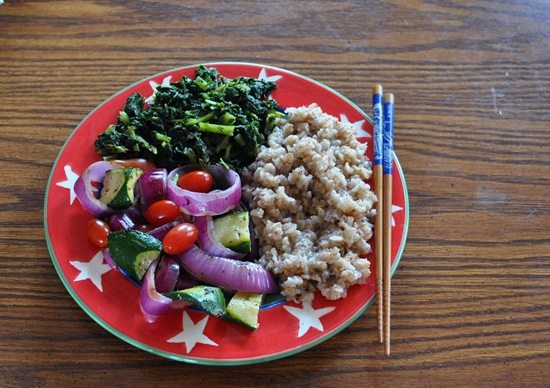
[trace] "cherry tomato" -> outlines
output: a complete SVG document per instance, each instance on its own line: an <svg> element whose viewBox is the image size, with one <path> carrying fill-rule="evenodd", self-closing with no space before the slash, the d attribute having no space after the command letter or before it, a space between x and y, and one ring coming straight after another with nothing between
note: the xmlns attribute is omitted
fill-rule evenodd
<svg viewBox="0 0 550 388"><path fill-rule="evenodd" d="M206 171L198 170L184 174L178 178L177 185L181 188L195 192L205 193L209 192L212 188L213 184L213 178L211 174Z"/></svg>
<svg viewBox="0 0 550 388"><path fill-rule="evenodd" d="M87 227L86 229L88 238L90 242L97 246L101 248L107 247L108 243L108 236L111 231L110 227L104 222L98 219L92 219L87 223Z"/></svg>
<svg viewBox="0 0 550 388"><path fill-rule="evenodd" d="M148 232L148 231L152 230L152 226L147 224L143 224L136 226L135 229L136 230L144 232Z"/></svg>
<svg viewBox="0 0 550 388"><path fill-rule="evenodd" d="M155 164L145 159L139 158L134 158L136 159L120 160L112 160L111 162L127 168L133 167L142 169L143 171L147 171L156 168Z"/></svg>
<svg viewBox="0 0 550 388"><path fill-rule="evenodd" d="M182 223L173 227L164 237L162 242L164 251L168 254L174 255L184 252L192 246L197 240L199 235L199 231L195 225L188 223Z"/></svg>
<svg viewBox="0 0 550 388"><path fill-rule="evenodd" d="M144 214L145 218L153 227L157 227L173 221L181 214L179 207L173 202L168 200L160 200L151 204L146 210Z"/></svg>

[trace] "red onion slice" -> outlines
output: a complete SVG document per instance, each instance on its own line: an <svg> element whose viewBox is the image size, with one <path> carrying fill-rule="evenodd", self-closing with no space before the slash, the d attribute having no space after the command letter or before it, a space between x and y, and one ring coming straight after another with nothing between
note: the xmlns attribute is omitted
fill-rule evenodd
<svg viewBox="0 0 550 388"><path fill-rule="evenodd" d="M155 272L158 264L158 260L155 260L150 266L144 277L140 291L139 302L140 309L145 319L148 323L152 323L156 321L159 316L166 314L175 309L182 309L190 305L190 303L181 301L176 303L171 299L157 292L155 285Z"/></svg>
<svg viewBox="0 0 550 388"><path fill-rule="evenodd" d="M147 233L160 240L162 240L169 231L175 226L183 222L185 222L185 219L182 215L175 220L166 224L162 225L158 227L148 231Z"/></svg>
<svg viewBox="0 0 550 388"><path fill-rule="evenodd" d="M235 259L243 259L246 255L234 251L224 246L215 235L214 225L212 217L208 216L203 217L197 217L194 219L194 223L197 227L199 231L199 241L201 249L213 256Z"/></svg>
<svg viewBox="0 0 550 388"><path fill-rule="evenodd" d="M260 257L260 250L259 243L258 239L256 235L253 221L252 217L249 216L249 232L251 240L251 250L246 257L247 261L248 260L254 261L259 259ZM244 209L248 210L245 206ZM243 206L242 203L241 201L241 206Z"/></svg>
<svg viewBox="0 0 550 388"><path fill-rule="evenodd" d="M189 250L177 256L184 268L195 277L200 280L213 285L221 287L227 290L257 293L274 293L279 292L277 285L271 273L266 270L259 264L251 262L246 262L208 255L208 254L196 246L192 246Z"/></svg>
<svg viewBox="0 0 550 388"><path fill-rule="evenodd" d="M182 267L180 267L180 270L179 277L177 281L175 289L180 290L194 287L195 286L200 284L200 282L190 274Z"/></svg>
<svg viewBox="0 0 550 388"><path fill-rule="evenodd" d="M109 217L108 221L112 231L117 231L129 229L133 229L137 226L133 219L125 213L119 213L113 215Z"/></svg>
<svg viewBox="0 0 550 388"><path fill-rule="evenodd" d="M225 188L221 190L218 189L205 193L194 192L180 188L176 182L179 176L187 172L199 169L200 167L191 165L178 168L172 171L168 174L167 193L167 198L177 204L181 208L184 213L194 216L218 215L223 214L234 208L238 205L241 198L241 181L239 175L235 171L227 169L221 166L211 166L206 169L213 177L217 187Z"/></svg>
<svg viewBox="0 0 550 388"><path fill-rule="evenodd" d="M160 259L160 263L158 265L155 276L155 283L157 292L161 293L165 293L174 291L178 280L179 279L180 267L179 263L172 257L168 256L164 256Z"/></svg>
<svg viewBox="0 0 550 388"><path fill-rule="evenodd" d="M106 248L102 250L102 252L103 258L106 263L107 264L112 268L117 268L117 265L112 257L108 248Z"/></svg>
<svg viewBox="0 0 550 388"><path fill-rule="evenodd" d="M101 182L104 180L106 172L119 167L118 165L105 161L97 161L99 162L92 163L76 181L74 187L74 191L83 207L94 215L99 218L112 214L115 211L97 199L94 193L95 189L92 184L92 182Z"/></svg>
<svg viewBox="0 0 550 388"><path fill-rule="evenodd" d="M128 217L132 219L133 222L137 225L146 223L146 221L140 209L136 206L132 206L122 212L128 216Z"/></svg>
<svg viewBox="0 0 550 388"><path fill-rule="evenodd" d="M163 168L156 168L145 172L140 177L137 183L140 204L142 209L146 209L152 203L165 198L167 187L167 170Z"/></svg>
<svg viewBox="0 0 550 388"><path fill-rule="evenodd" d="M119 213L112 215L108 218L109 225L113 231L116 231L136 228L137 226L146 222L146 221L140 210L135 206L131 206L131 207Z"/></svg>
<svg viewBox="0 0 550 388"><path fill-rule="evenodd" d="M260 257L259 243L253 232L253 230L251 227L251 252L247 255L247 259L254 260L258 260Z"/></svg>

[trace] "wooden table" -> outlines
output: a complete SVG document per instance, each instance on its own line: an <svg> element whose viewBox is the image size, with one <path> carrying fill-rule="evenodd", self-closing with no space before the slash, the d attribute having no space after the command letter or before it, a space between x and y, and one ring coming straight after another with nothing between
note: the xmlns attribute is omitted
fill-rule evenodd
<svg viewBox="0 0 550 388"><path fill-rule="evenodd" d="M367 4L362 1L182 2L173 0L91 1L9 1L0 8L0 167L2 172L0 240L0 386L99 386L124 383L131 385L348 386L542 386L550 383L550 5L546 1L448 2L395 1ZM43 198L50 169L67 136L87 113L116 91L151 74L184 65L217 60L251 61L284 67L312 77L336 89L369 111L371 86L379 81L396 94L396 150L407 176L410 194L411 218L408 244L393 283L393 355L388 359L376 341L374 308L338 335L317 347L291 357L260 365L225 368L180 364L136 349L103 330L80 309L65 290L50 261L43 230Z"/></svg>

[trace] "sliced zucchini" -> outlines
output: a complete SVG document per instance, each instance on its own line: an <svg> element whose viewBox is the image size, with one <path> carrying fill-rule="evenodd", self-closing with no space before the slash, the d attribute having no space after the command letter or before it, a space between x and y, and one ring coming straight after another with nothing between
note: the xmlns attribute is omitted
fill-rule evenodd
<svg viewBox="0 0 550 388"><path fill-rule="evenodd" d="M106 172L102 190L99 200L111 208L118 210L126 209L132 205L134 201L134 188L143 171L138 168L117 168Z"/></svg>
<svg viewBox="0 0 550 388"><path fill-rule="evenodd" d="M232 298L226 308L226 317L247 327L254 330L259 327L258 317L263 295L253 293L237 292Z"/></svg>
<svg viewBox="0 0 550 388"><path fill-rule="evenodd" d="M174 300L191 302L195 306L199 307L207 313L220 317L224 315L226 310L226 303L224 295L221 289L216 287L200 285L192 288L165 293L164 295Z"/></svg>
<svg viewBox="0 0 550 388"><path fill-rule="evenodd" d="M247 211L242 211L228 214L214 219L214 231L221 244L230 249L236 252L243 253L251 253L251 238L249 228L249 215Z"/></svg>
<svg viewBox="0 0 550 388"><path fill-rule="evenodd" d="M120 267L130 276L137 281L141 282L142 278L152 262L159 257L162 249L162 245L161 241L146 233L139 231L129 229L110 233L108 240L109 249L113 259L119 267Z"/></svg>

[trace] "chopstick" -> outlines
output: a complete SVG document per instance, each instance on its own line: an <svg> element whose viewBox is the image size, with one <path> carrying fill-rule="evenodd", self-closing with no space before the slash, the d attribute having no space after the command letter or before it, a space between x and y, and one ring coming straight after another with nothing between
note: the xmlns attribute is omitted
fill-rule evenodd
<svg viewBox="0 0 550 388"><path fill-rule="evenodd" d="M383 321L383 278L383 228L382 216L383 192L382 187L383 183L382 164L383 159L382 152L383 137L382 132L382 104L383 88L380 84L374 86L373 91L373 139L374 147L373 169L375 194L378 200L376 204L375 235L375 255L376 277L377 309L377 323L378 339L380 343L383 343Z"/></svg>
<svg viewBox="0 0 550 388"><path fill-rule="evenodd" d="M391 222L392 218L392 178L393 156L393 129L394 107L394 98L393 94L389 93L384 96L383 111L383 259L384 263L383 268L383 289L384 315L383 319L384 325L384 348L386 356L390 354L390 326L391 304L391 260L392 254L391 250L392 246L392 226Z"/></svg>
<svg viewBox="0 0 550 388"><path fill-rule="evenodd" d="M376 275L377 309L377 325L379 342L384 343L385 354L390 356L390 349L391 287L392 229L392 185L393 151L394 98L393 94L389 93L383 97L383 87L378 84L373 87L373 139L374 147L373 169L375 192L377 197L375 227L375 253Z"/></svg>

